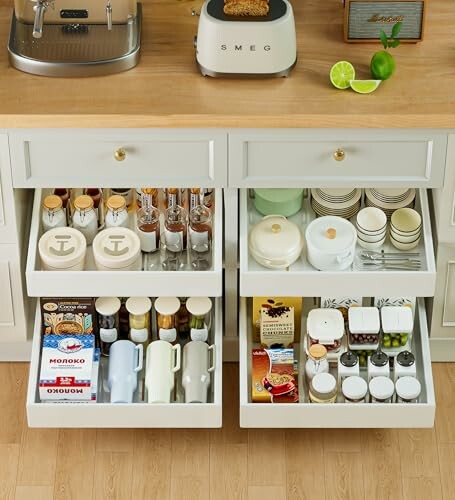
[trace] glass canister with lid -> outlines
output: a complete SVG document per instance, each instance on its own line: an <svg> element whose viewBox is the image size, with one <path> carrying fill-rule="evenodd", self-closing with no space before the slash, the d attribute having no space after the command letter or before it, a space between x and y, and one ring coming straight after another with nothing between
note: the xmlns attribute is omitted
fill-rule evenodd
<svg viewBox="0 0 455 500"><path fill-rule="evenodd" d="M319 373L329 373L329 364L327 358L327 351L324 345L319 344L315 344L309 347L308 353L308 357L305 364L305 375L308 382L310 382L313 378L313 377Z"/></svg>
<svg viewBox="0 0 455 500"><path fill-rule="evenodd" d="M129 228L129 220L127 207L126 202L124 197L119 195L113 195L108 198L106 205L107 211L105 218L105 224L106 228L115 227L122 227Z"/></svg>
<svg viewBox="0 0 455 500"><path fill-rule="evenodd" d="M211 326L211 318L212 302L210 298L206 297L189 297L186 302L186 308L190 316L189 325L190 323L190 336L191 340L199 340L205 342L207 341Z"/></svg>
<svg viewBox="0 0 455 500"><path fill-rule="evenodd" d="M346 403L365 403L368 390L368 384L362 377L358 376L350 376L345 378L342 384L342 392Z"/></svg>
<svg viewBox="0 0 455 500"><path fill-rule="evenodd" d="M376 350L372 355L368 357L368 380L370 380L374 377L382 376L387 377L391 376L390 375L389 358L382 350Z"/></svg>
<svg viewBox="0 0 455 500"><path fill-rule="evenodd" d="M130 331L129 336L131 341L135 342L136 344L141 343L146 347L150 340L150 312L152 305L151 300L147 297L130 297L126 302L126 308L129 313L129 323Z"/></svg>
<svg viewBox="0 0 455 500"><path fill-rule="evenodd" d="M390 354L395 353L406 348L409 351L413 328L413 313L411 307L403 306L383 306L381 309L381 321L383 334L382 339L382 349Z"/></svg>
<svg viewBox="0 0 455 500"><path fill-rule="evenodd" d="M324 345L328 352L337 352L341 349L342 338L344 334L344 321L342 313L338 309L324 308L320 308L316 309L313 309L308 313L307 324L308 342L309 346L316 344L320 344Z"/></svg>
<svg viewBox="0 0 455 500"><path fill-rule="evenodd" d="M62 200L59 196L55 195L49 195L44 198L43 202L42 223L44 232L54 228L67 226L66 214L64 210Z"/></svg>
<svg viewBox="0 0 455 500"><path fill-rule="evenodd" d="M336 379L332 374L328 373L319 373L313 377L310 383L309 394L309 399L311 403L335 403L337 398L337 383Z"/></svg>
<svg viewBox="0 0 455 500"><path fill-rule="evenodd" d="M88 245L91 245L98 231L98 220L97 215L94 209L94 203L92 198L87 195L79 195L74 202L74 212L72 218L72 223L74 228L79 230L85 237Z"/></svg>
<svg viewBox="0 0 455 500"><path fill-rule="evenodd" d="M176 297L160 297L155 300L154 306L157 314L157 331L159 339L172 343L175 343L177 339L177 313L180 308L180 300Z"/></svg>
<svg viewBox="0 0 455 500"><path fill-rule="evenodd" d="M379 376L372 378L369 382L370 403L391 403L394 394L395 386L392 380L385 376Z"/></svg>
<svg viewBox="0 0 455 500"><path fill-rule="evenodd" d="M353 376L359 376L360 370L360 364L358 355L354 352L349 350L343 353L342 353L338 360L338 380L340 384L345 378Z"/></svg>
<svg viewBox="0 0 455 500"><path fill-rule="evenodd" d="M380 319L379 310L375 307L352 307L348 309L349 333L349 349L357 349L374 350L379 346L380 330Z"/></svg>
<svg viewBox="0 0 455 500"><path fill-rule="evenodd" d="M397 381L401 377L405 376L409 376L416 377L416 368L415 357L412 352L408 351L401 351L394 359L394 380Z"/></svg>
<svg viewBox="0 0 455 500"><path fill-rule="evenodd" d="M397 399L397 403L418 403L421 392L421 385L418 379L414 377L410 376L403 376L398 379L395 384L395 387Z"/></svg>
<svg viewBox="0 0 455 500"><path fill-rule="evenodd" d="M119 312L121 305L121 301L116 297L101 297L95 300L95 308L98 314L98 320L100 340L101 354L105 356L109 356L110 347L114 342L118 340L119 328Z"/></svg>

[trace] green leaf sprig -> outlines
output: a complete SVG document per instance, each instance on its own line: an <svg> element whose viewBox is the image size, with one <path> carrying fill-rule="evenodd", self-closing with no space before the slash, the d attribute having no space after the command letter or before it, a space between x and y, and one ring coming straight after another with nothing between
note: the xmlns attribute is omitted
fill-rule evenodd
<svg viewBox="0 0 455 500"><path fill-rule="evenodd" d="M393 25L390 39L387 35L384 30L381 30L379 36L384 49L391 48L395 48L400 45L400 41L397 37L402 27L402 22L398 22Z"/></svg>

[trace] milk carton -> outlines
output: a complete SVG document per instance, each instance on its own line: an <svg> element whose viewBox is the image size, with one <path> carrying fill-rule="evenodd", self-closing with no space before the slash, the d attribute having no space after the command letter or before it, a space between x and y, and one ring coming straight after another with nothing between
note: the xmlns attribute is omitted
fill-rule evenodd
<svg viewBox="0 0 455 500"><path fill-rule="evenodd" d="M39 393L41 401L50 400L79 400L90 401L92 397L92 384L95 342L94 334L75 335L71 334L49 334L43 336L43 341L39 387Z"/></svg>

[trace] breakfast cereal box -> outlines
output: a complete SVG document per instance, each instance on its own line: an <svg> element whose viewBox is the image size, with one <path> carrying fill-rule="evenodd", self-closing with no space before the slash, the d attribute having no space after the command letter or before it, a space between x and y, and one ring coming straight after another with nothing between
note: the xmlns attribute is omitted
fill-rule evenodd
<svg viewBox="0 0 455 500"><path fill-rule="evenodd" d="M94 333L96 317L94 301L90 298L40 298L43 329L43 334L89 334Z"/></svg>

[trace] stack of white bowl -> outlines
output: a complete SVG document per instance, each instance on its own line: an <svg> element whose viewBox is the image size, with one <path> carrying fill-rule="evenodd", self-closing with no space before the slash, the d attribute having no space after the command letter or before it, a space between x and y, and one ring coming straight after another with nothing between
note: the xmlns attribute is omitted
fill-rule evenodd
<svg viewBox="0 0 455 500"><path fill-rule="evenodd" d="M394 212L391 217L390 232L390 241L398 250L407 251L411 250L419 244L422 228L422 224L421 215L415 210L411 208L402 208Z"/></svg>
<svg viewBox="0 0 455 500"><path fill-rule="evenodd" d="M416 194L416 190L413 188L371 188L365 190L365 205L379 208L385 212L389 220L395 210L406 207L413 207Z"/></svg>
<svg viewBox="0 0 455 500"><path fill-rule="evenodd" d="M347 219L355 216L360 209L361 204L362 190L358 188L334 188L330 189L324 188L318 188L316 189L311 189L311 205L315 213L319 216L338 216Z"/></svg>
<svg viewBox="0 0 455 500"><path fill-rule="evenodd" d="M366 207L359 211L356 218L356 227L358 238L358 244L367 250L375 250L381 247L385 243L387 228L387 217L384 211L376 207Z"/></svg>

